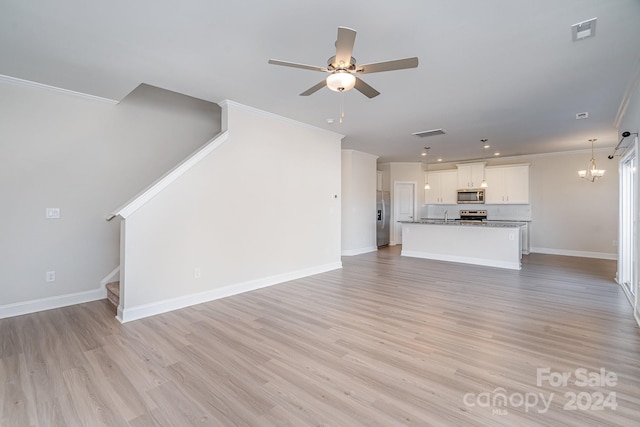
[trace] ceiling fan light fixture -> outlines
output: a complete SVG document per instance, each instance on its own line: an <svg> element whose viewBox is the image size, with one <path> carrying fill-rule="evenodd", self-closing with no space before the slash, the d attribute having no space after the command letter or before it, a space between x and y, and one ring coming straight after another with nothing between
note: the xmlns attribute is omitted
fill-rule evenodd
<svg viewBox="0 0 640 427"><path fill-rule="evenodd" d="M327 87L332 90L338 92L342 92L350 90L354 88L356 81L356 77L347 71L339 70L327 76L326 81Z"/></svg>

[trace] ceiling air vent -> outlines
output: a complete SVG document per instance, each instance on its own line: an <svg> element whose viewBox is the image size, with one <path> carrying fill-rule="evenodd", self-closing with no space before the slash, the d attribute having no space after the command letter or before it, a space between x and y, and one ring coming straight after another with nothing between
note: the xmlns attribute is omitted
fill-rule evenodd
<svg viewBox="0 0 640 427"><path fill-rule="evenodd" d="M583 112L581 113L577 113L576 115L576 120L585 119L589 117L589 113L587 112Z"/></svg>
<svg viewBox="0 0 640 427"><path fill-rule="evenodd" d="M596 28L596 18L592 18L592 19L585 21L572 25L572 40L575 42L587 38L595 36Z"/></svg>
<svg viewBox="0 0 640 427"><path fill-rule="evenodd" d="M412 135L413 135L421 137L427 137L431 136L442 135L446 133L443 129L434 129L432 130L423 131L412 133Z"/></svg>

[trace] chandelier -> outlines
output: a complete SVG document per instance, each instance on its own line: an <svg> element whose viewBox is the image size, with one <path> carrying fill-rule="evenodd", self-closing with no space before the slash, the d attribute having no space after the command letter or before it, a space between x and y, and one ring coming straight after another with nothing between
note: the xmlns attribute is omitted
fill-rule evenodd
<svg viewBox="0 0 640 427"><path fill-rule="evenodd" d="M578 173L579 177L587 180L593 183L597 179L603 177L605 170L603 169L598 169L594 157L594 151L593 147L594 143L597 139L590 139L589 142L591 142L591 158L589 162L587 170L579 170Z"/></svg>

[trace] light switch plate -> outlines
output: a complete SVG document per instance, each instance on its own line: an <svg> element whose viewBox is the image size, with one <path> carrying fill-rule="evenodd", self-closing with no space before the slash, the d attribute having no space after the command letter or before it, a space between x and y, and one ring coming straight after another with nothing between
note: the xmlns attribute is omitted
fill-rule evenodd
<svg viewBox="0 0 640 427"><path fill-rule="evenodd" d="M45 278L46 282L55 282L56 278L56 272L54 271L47 271L46 274Z"/></svg>

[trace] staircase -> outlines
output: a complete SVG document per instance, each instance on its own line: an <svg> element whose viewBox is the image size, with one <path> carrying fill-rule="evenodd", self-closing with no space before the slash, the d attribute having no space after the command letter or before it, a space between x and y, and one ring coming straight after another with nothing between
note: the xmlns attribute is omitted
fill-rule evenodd
<svg viewBox="0 0 640 427"><path fill-rule="evenodd" d="M116 282L111 282L107 284L106 283L107 295L107 299L117 308L119 304L120 285L119 281L114 281Z"/></svg>

